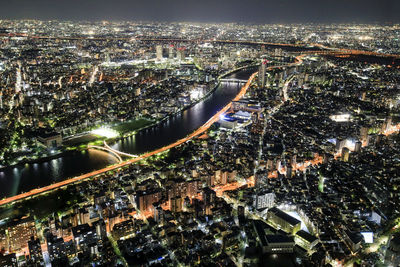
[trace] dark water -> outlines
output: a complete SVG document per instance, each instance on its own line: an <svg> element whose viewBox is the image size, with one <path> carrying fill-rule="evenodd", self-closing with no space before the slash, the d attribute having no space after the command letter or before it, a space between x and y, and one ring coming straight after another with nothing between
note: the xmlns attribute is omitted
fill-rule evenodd
<svg viewBox="0 0 400 267"><path fill-rule="evenodd" d="M186 136L194 131L206 122L216 113L233 99L241 89L241 86L236 83L225 83L221 83L218 89L206 99L183 112L155 126L140 132L134 136L122 140L110 146L117 150L133 154L140 154L144 152L151 151L169 144ZM254 70L248 70L232 74L229 78L245 79L247 80Z"/></svg>
<svg viewBox="0 0 400 267"><path fill-rule="evenodd" d="M0 171L0 197L10 196L25 192L35 188L41 187L98 169L103 168L111 164L116 163L116 159L112 155L102 151L90 150L89 151L75 152L68 154L56 159L38 163L21 165L16 167L11 167ZM169 119L158 125L138 133L134 136L124 139L111 146L114 148L126 152L134 154L138 154L156 149L171 143L179 139L188 135L207 121L219 110L232 100L239 91L241 86L235 83L221 83L219 87L209 97L180 114ZM255 69L250 70L243 70L228 76L228 78L248 79Z"/></svg>
<svg viewBox="0 0 400 267"><path fill-rule="evenodd" d="M17 195L19 193L26 192L32 189L45 186L65 179L99 169L117 162L116 158L106 152L92 149L89 150L69 153L58 158L43 162L21 165L4 169L5 170L0 171L0 197Z"/></svg>

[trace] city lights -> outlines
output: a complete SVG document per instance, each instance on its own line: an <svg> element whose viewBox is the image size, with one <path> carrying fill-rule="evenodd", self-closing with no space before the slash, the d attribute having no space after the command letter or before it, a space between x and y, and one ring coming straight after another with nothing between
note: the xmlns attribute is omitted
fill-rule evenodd
<svg viewBox="0 0 400 267"><path fill-rule="evenodd" d="M351 120L351 115L349 114L339 114L337 115L332 115L331 114L330 119L337 122L347 122Z"/></svg>
<svg viewBox="0 0 400 267"><path fill-rule="evenodd" d="M0 20L0 206L4 211L0 216L0 266L135 265L189 266L196 265L239 266L286 266L285 261L309 266L398 265L400 254L396 250L400 245L400 208L398 204L400 143L399 103L400 49L397 44L400 27L391 25L345 24L264 24L103 21L77 21Z"/></svg>
<svg viewBox="0 0 400 267"><path fill-rule="evenodd" d="M119 133L116 131L112 129L104 127L100 127L102 128L95 129L91 131L91 133L96 135L108 138L114 138L119 136Z"/></svg>

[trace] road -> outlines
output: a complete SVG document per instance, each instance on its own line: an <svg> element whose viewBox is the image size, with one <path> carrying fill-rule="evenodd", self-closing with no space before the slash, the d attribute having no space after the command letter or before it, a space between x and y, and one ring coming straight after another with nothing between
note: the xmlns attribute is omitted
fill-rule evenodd
<svg viewBox="0 0 400 267"><path fill-rule="evenodd" d="M232 102L230 102L223 108L212 117L203 125L195 131L186 137L179 140L171 144L158 149L151 152L146 153L137 157L118 164L117 164L98 170L66 180L33 190L0 200L0 206L12 203L23 199L30 198L36 195L42 194L59 188L85 180L89 178L97 176L105 173L111 171L121 168L140 161L144 159L168 150L174 147L178 146L207 131L212 124L219 120L220 115L221 115L231 108ZM252 74L246 84L242 87L240 91L232 101L236 101L242 98L246 92L251 83L254 79L257 73L257 72Z"/></svg>
<svg viewBox="0 0 400 267"><path fill-rule="evenodd" d="M41 194L88 179L129 165L140 161L144 159L178 146L207 131L212 124L219 120L220 115L221 115L230 109L232 102L230 102L212 117L203 125L195 131L186 137L179 140L171 144L150 152L144 154L132 159L98 170L56 183L41 188L33 189L33 190L0 200L0 206L8 204ZM232 101L237 101L243 97L251 83L257 74L257 71L250 76L247 82ZM268 69L292 66L302 63L302 58L307 54L304 54L297 57L294 63L271 67ZM273 177L272 173L269 177ZM396 130L398 130L396 126Z"/></svg>

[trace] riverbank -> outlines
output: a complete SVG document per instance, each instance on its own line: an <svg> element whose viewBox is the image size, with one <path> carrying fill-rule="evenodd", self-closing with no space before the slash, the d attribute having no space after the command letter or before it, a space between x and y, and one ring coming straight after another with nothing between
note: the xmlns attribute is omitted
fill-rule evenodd
<svg viewBox="0 0 400 267"><path fill-rule="evenodd" d="M144 117L139 117L133 120L148 120L149 123L144 125L139 122L139 128L134 128L130 131L122 130L122 135L112 138L96 137L88 131L87 134L80 135L76 137L77 139L81 138L84 142L79 142L70 141L75 138L67 138L67 145L61 150L54 154L32 159L26 159L14 164L0 167L0 171L4 170L8 168L20 167L27 164L41 163L62 157L72 152L77 152L87 150L89 145L97 145L102 146L104 141L107 141L107 143L112 144L126 138L133 136L140 132L157 126L173 117L178 115L191 108L197 104L205 100L212 95L221 84L221 79L235 72L255 67L256 65L253 64L244 66L225 72L218 76L212 88L203 96L190 104L160 119L156 120ZM110 126L110 128L118 130L115 125L114 126ZM91 135L90 139L85 137ZM130 121L124 123L129 123Z"/></svg>
<svg viewBox="0 0 400 267"><path fill-rule="evenodd" d="M219 119L220 115L227 111L231 106L232 102L241 98L246 92L251 83L254 79L256 74L253 72L245 86L242 87L239 92L236 92L232 98L229 98L228 102L223 104L222 108L218 108L218 112L213 114L211 117L207 117L197 129L190 133L185 137L171 143L160 148L153 150L150 152L143 154L136 158L130 159L126 161L93 171L77 176L41 187L42 188L33 189L27 192L18 194L11 197L5 198L0 201L0 206L13 203L20 200L34 196L41 195L53 190L84 181L105 173L121 168L125 167L162 152L167 151L172 148L178 146L207 131L211 125Z"/></svg>

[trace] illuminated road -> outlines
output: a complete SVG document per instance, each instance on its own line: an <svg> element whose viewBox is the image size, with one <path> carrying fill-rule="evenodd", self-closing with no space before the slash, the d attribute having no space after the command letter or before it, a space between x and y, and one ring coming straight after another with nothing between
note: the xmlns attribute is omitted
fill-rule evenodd
<svg viewBox="0 0 400 267"><path fill-rule="evenodd" d="M140 161L144 159L178 146L207 131L214 122L218 121L220 116L231 108L232 102L230 102L212 117L203 125L188 136L166 146L144 154L132 159L98 170L90 172L86 174L74 177L70 179L59 182L40 188L33 190L0 200L0 206L4 205L40 194L59 188L82 181L89 178L97 176ZM251 83L254 79L257 73L258 72L252 74L247 82L233 100L233 101L237 101L243 97ZM268 69L278 68L297 65L302 63L302 59L305 55L297 56L295 62L286 65L269 67ZM318 164L322 160L319 158L297 167L301 169L311 164ZM268 177L275 177L276 174L271 173Z"/></svg>
<svg viewBox="0 0 400 267"><path fill-rule="evenodd" d="M4 205L27 198L37 195L59 188L82 181L89 178L97 176L140 161L144 159L168 150L172 148L180 145L190 140L195 137L204 133L214 123L219 120L220 116L231 108L232 102L230 102L218 112L213 116L203 125L192 133L186 137L179 140L171 144L158 149L148 153L146 153L137 157L105 168L90 172L86 174L74 177L70 179L55 183L41 188L33 189L33 190L0 200L0 206ZM242 87L240 91L232 101L237 101L241 99L245 94L252 81L253 81L257 74L257 71L251 75L246 84ZM279 68L285 66L293 66L297 64L301 64L304 55L296 57L296 61L287 65L269 67L268 70L275 68Z"/></svg>
<svg viewBox="0 0 400 267"><path fill-rule="evenodd" d="M136 40L152 42L161 42L174 43L178 42L189 43L198 43L203 42L227 44L232 44L255 45L276 46L298 48L306 48L311 50L313 46L314 47L324 50L328 50L326 54L364 55L382 57L391 57L396 59L400 59L400 55L396 54L388 54L369 51L357 50L353 49L337 48L333 48L320 44L313 43L309 44L305 43L301 44L296 44L274 43L258 41L230 40L221 40L213 39L209 40L195 39L161 38L157 38L144 36L126 37L98 37L90 36L78 37L56 36L51 36L29 35L25 33L1 33L0 37L22 37L34 39L64 40L86 40L99 41ZM315 52L323 52L321 51L312 51Z"/></svg>
<svg viewBox="0 0 400 267"><path fill-rule="evenodd" d="M56 183L40 188L32 190L28 192L20 194L0 200L0 206L27 198L53 190L59 188L75 183L79 182L92 177L127 166L131 164L165 151L182 144L188 141L197 136L202 134L215 122L219 120L220 115L227 111L231 106L233 102L230 102L212 117L203 125L195 131L186 137L179 140L171 144L129 160L98 170L89 173ZM242 98L246 92L251 83L254 79L257 73L253 73L247 82L233 100L236 101Z"/></svg>

